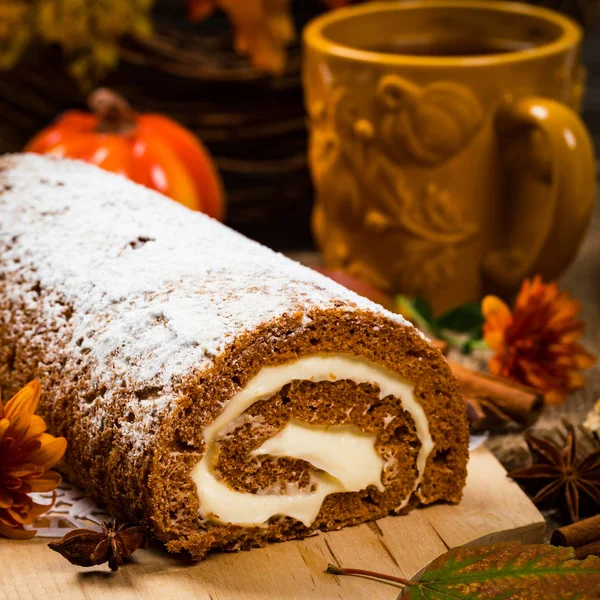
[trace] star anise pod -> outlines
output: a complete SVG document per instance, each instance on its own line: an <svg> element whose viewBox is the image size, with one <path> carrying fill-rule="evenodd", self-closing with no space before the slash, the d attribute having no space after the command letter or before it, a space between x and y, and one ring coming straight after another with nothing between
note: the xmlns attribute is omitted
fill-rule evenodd
<svg viewBox="0 0 600 600"><path fill-rule="evenodd" d="M535 485L537 491L532 499L536 504L549 500L561 500L566 506L569 518L573 522L580 520L580 511L584 502L592 505L596 512L600 511L600 449L593 450L581 457L579 455L578 444L575 428L567 423L567 434L563 447L550 440L538 437L528 432L525 438L533 459L533 464L529 467L508 472L508 476L518 481Z"/></svg>
<svg viewBox="0 0 600 600"><path fill-rule="evenodd" d="M88 529L77 529L67 533L60 541L47 544L51 549L59 553L73 564L86 567L98 565L108 562L111 571L117 571L125 559L138 549L147 547L148 540L144 529L139 525L128 523L124 524L117 528L116 521L111 524L102 523L102 532Z"/></svg>

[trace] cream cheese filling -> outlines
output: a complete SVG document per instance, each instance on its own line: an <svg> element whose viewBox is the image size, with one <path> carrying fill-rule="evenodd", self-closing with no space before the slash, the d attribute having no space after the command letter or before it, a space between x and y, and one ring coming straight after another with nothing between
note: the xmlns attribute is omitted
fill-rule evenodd
<svg viewBox="0 0 600 600"><path fill-rule="evenodd" d="M363 433L354 425L319 427L291 421L275 436L266 441L254 453L303 459L322 471L312 474L313 492L295 490L285 494L255 494L234 490L215 476L212 467L218 439L227 426L257 401L270 398L284 386L295 380L315 382L349 380L356 384L367 383L378 386L380 400L391 395L401 400L402 407L412 416L421 445L417 458L417 476L414 487L398 508L402 508L421 481L427 459L433 447L426 415L414 395L414 387L395 373L366 359L342 354L308 356L276 367L265 367L241 390L230 399L221 413L204 431L206 453L190 473L197 489L202 517L214 522L248 526L263 525L271 516L280 515L296 518L308 527L313 523L326 496L332 493L358 491L372 485L384 490L381 480L383 461L375 450L376 435Z"/></svg>
<svg viewBox="0 0 600 600"><path fill-rule="evenodd" d="M377 434L367 434L354 425L346 425L322 427L307 424L291 419L278 434L264 442L253 454L258 455L268 455L276 457L291 457L303 460L320 469L339 481L344 491L359 491L371 485L375 486L381 491L385 490L380 478L385 463L375 449Z"/></svg>

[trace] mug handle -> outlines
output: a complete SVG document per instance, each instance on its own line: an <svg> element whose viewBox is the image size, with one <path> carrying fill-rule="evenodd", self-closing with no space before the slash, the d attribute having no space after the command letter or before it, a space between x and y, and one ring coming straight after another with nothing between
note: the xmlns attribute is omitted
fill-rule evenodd
<svg viewBox="0 0 600 600"><path fill-rule="evenodd" d="M539 274L546 279L555 279L575 255L589 222L595 198L596 178L594 152L590 137L583 122L573 110L556 101L540 97L526 97L504 105L496 114L496 124L499 135L501 154L506 168L503 174L505 215L508 220L503 238L483 259L484 272L494 286L509 292L515 290L525 277Z"/></svg>

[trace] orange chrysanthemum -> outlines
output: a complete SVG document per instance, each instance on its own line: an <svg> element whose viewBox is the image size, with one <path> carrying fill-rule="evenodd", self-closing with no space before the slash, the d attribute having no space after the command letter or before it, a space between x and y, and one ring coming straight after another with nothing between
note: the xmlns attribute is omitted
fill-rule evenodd
<svg viewBox="0 0 600 600"><path fill-rule="evenodd" d="M516 300L513 312L502 300L494 296L483 298L482 310L485 321L483 330L485 343L496 353L489 362L489 370L493 373L534 387L543 392L547 403L554 404L562 402L567 394L585 386L585 381L580 371L595 364L595 357L578 343L584 329L584 324L576 318L581 308L579 302L573 300L568 293L560 291L556 283L544 284L539 276L524 282Z"/></svg>
<svg viewBox="0 0 600 600"><path fill-rule="evenodd" d="M188 0L188 17L193 21L201 21L212 15L215 10L220 9L227 14L233 26L235 35L235 48L238 53L249 57L254 67L260 70L275 74L281 73L285 69L286 54L285 49L295 38L294 26L290 0ZM321 0L330 9L340 8L356 0Z"/></svg>
<svg viewBox="0 0 600 600"><path fill-rule="evenodd" d="M191 20L198 21L207 18L218 8L224 11L228 16L234 28L234 43L236 51L240 54L249 56L254 67L260 70L275 74L282 72L285 67L285 49L295 37L294 26L290 8L290 0L213 0L188 0L188 14Z"/></svg>
<svg viewBox="0 0 600 600"><path fill-rule="evenodd" d="M39 401L41 390L39 381L32 381L21 390L4 406L0 398L0 535L16 539L25 539L33 537L36 532L32 530L25 530L23 526L33 524L38 516L47 510L49 506L36 503L27 495L32 492L46 492L54 490L61 483L61 477L57 472L50 470L62 457L66 449L67 442L63 437L56 438L46 432L46 424L42 418L34 414Z"/></svg>

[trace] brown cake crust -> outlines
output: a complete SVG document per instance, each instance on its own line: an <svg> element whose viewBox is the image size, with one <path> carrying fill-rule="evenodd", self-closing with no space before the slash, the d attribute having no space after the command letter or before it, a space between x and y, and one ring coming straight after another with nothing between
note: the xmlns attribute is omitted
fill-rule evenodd
<svg viewBox="0 0 600 600"><path fill-rule="evenodd" d="M291 518L273 517L264 528L212 524L200 518L198 495L190 474L205 452L203 432L233 396L264 367L282 365L301 357L336 353L361 357L386 368L415 385L415 397L425 411L434 443L420 486L403 510L439 500L459 502L466 477L468 434L464 405L445 359L414 328L378 307L200 217L196 225L206 234L197 242L205 253L222 238L236 251L260 255L244 267L229 257L209 256L197 271L192 263L176 282L158 277L128 294L117 295L104 281L91 270L62 259L59 232L99 269L135 272L138 251L162 258L176 252L178 232L184 229L185 244L194 245L194 232L185 233L190 216L158 195L81 164L28 157L0 157L0 214L9 216L0 222L0 387L6 399L32 378L40 378L44 392L39 410L54 435L64 435L70 444L60 470L119 517L141 521L173 551L186 551L198 559L215 549L243 549L376 519L394 511L414 485L419 444L412 419L395 397L380 399L375 386L344 381L314 383L294 382L246 411L249 416L262 418L265 426L224 441L216 471L236 489L255 492L275 489L282 479L306 487L311 466L300 460L264 458L259 470L249 453L269 430L273 436L290 417L318 425L354 424L363 431L377 434L376 448L388 466L384 473L385 493L371 487L359 492L328 495L310 528ZM183 314L197 306L226 326L204 342L202 327L194 339L170 328L180 315L161 308L175 298ZM73 188L82 194L91 182L97 194L76 221L83 231L66 231L64 212L77 212L81 198L62 197ZM147 318L148 345L127 330L132 315ZM148 370L159 363L162 345L153 339L168 330L175 351L166 357L161 369ZM249 320L241 303L265 297L265 305ZM109 229L116 216L140 222L123 232ZM139 216L142 205L157 217ZM106 224L97 223L99 214L106 215ZM188 283L194 277L204 285Z"/></svg>

